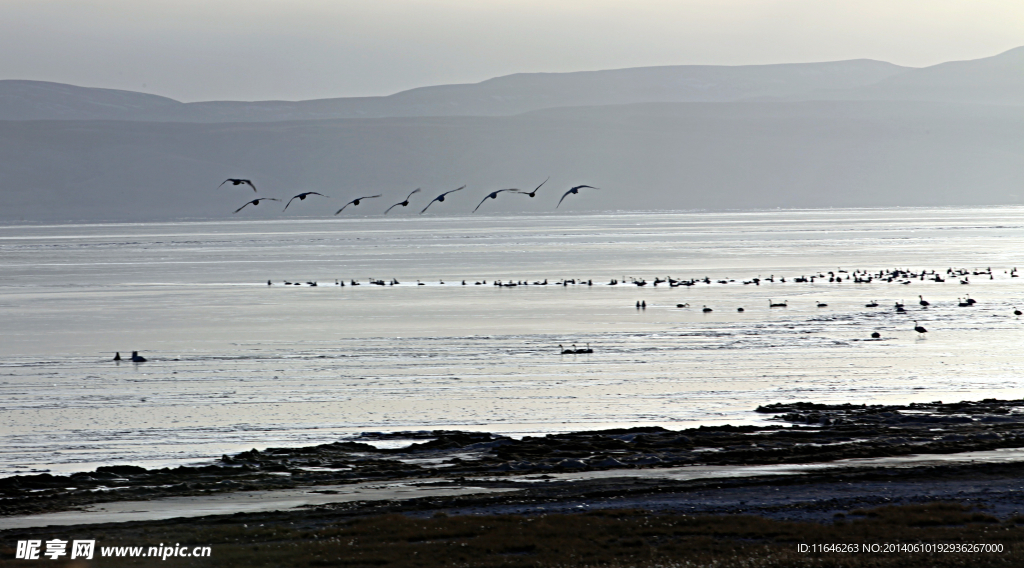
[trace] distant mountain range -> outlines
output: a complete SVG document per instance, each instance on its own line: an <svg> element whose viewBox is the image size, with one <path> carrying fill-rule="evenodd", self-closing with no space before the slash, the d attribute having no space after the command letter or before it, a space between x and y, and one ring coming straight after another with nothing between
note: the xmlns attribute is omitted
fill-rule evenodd
<svg viewBox="0 0 1024 568"><path fill-rule="evenodd" d="M913 69L872 61L734 67L678 66L560 74L518 74L469 85L426 87L383 97L330 99L298 102L222 102L182 103L156 95L28 81L0 81L0 222L131 221L227 217L254 192L216 186L227 177L252 177L263 196L285 197L309 189L344 199L370 191L401 197L417 186L427 195L468 183L467 191L436 210L438 214L467 214L486 192L505 187L531 188L549 175L548 196L490 201L487 212L540 212L553 210L549 197L579 182L603 187L568 206L565 211L661 209L1004 204L1024 201L1024 47L989 58ZM287 210L287 216L331 216L331 205L302 203ZM262 207L245 210L248 217L277 218L280 210ZM380 214L372 206L351 214Z"/></svg>
<svg viewBox="0 0 1024 568"><path fill-rule="evenodd" d="M546 108L653 102L721 102L753 97L797 96L823 89L846 89L873 84L907 69L877 61L860 60L828 63L727 67L719 66L673 66L570 73L525 73L496 78L475 84L424 87L380 97L339 98L293 102L281 101L238 102L232 101L183 103L164 97L126 91L87 88L35 81L0 80L0 120L130 120L176 122L245 122L422 116L505 116Z"/></svg>

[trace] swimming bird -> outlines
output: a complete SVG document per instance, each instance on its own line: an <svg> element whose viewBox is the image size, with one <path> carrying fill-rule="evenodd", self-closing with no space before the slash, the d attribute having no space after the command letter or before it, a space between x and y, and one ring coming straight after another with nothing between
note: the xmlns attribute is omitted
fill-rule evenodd
<svg viewBox="0 0 1024 568"><path fill-rule="evenodd" d="M1019 316L1023 314L1024 314L1024 312L1023 312L1015 307L1014 310L1014 315Z"/></svg>
<svg viewBox="0 0 1024 568"><path fill-rule="evenodd" d="M919 334L923 334L927 332L927 329L922 326L918 325L917 321L915 321L915 331L919 333Z"/></svg>
<svg viewBox="0 0 1024 568"><path fill-rule="evenodd" d="M872 332L871 337L871 338L876 339L880 338L881 336L879 332Z"/></svg>
<svg viewBox="0 0 1024 568"><path fill-rule="evenodd" d="M537 191L542 186L551 178L549 177L532 191L530 192L520 192L527 195L532 198L536 195Z"/></svg>
<svg viewBox="0 0 1024 568"><path fill-rule="evenodd" d="M148 360L147 359L139 355L137 351L133 351L132 353L131 360L133 362L145 362Z"/></svg>
<svg viewBox="0 0 1024 568"><path fill-rule="evenodd" d="M774 303L769 299L770 308L779 307L787 307L788 305L786 301L784 301L780 303Z"/></svg>
<svg viewBox="0 0 1024 568"><path fill-rule="evenodd" d="M488 198L492 199L496 199L497 195L502 192L509 191L523 193L521 190L515 189L510 188L508 189L503 189L492 192L483 198L483 199L476 207L473 211L475 213L479 208Z"/></svg>
<svg viewBox="0 0 1024 568"><path fill-rule="evenodd" d="M253 188L254 192L256 192L256 189L254 185L251 181L252 180L244 179L229 178L223 182L217 187L219 188L226 183L231 182L235 187L242 184L246 184Z"/></svg>
<svg viewBox="0 0 1024 568"><path fill-rule="evenodd" d="M259 202L265 200L280 201L280 199L272 198L258 198L248 202L241 207L234 211L234 213L237 213L243 209L250 204L255 206L259 204Z"/></svg>
<svg viewBox="0 0 1024 568"><path fill-rule="evenodd" d="M930 305L930 302L924 300L922 295L919 295L919 303L922 307L926 307Z"/></svg>
<svg viewBox="0 0 1024 568"><path fill-rule="evenodd" d="M366 196L357 198L347 203L334 214L336 215L343 211L348 205L358 206L361 200L374 198L378 198L382 195L380 194L372 196Z"/></svg>
<svg viewBox="0 0 1024 568"><path fill-rule="evenodd" d="M422 190L419 188L417 188L408 195L404 201L395 204L390 207L385 211L385 215L392 209L400 205L404 207L409 206L409 200L413 194L420 192Z"/></svg>
<svg viewBox="0 0 1024 568"><path fill-rule="evenodd" d="M575 354L575 349L568 349L564 348L562 344L559 344L559 348L561 352L561 354Z"/></svg>
<svg viewBox="0 0 1024 568"><path fill-rule="evenodd" d="M576 186L567 191L561 198L556 206L556 210L560 206L561 202L570 194L578 194L579 189L585 188L600 189L595 187L587 185L579 185L581 186Z"/></svg>
<svg viewBox="0 0 1024 568"><path fill-rule="evenodd" d="M292 201L297 198L301 201L305 199L309 195L317 195L326 197L330 197L316 192L311 191L307 192L301 193L291 198L284 209L286 210Z"/></svg>
<svg viewBox="0 0 1024 568"><path fill-rule="evenodd" d="M702 312L707 313L709 313L713 311L712 308L708 308L706 305L702 308Z"/></svg>
<svg viewBox="0 0 1024 568"><path fill-rule="evenodd" d="M116 351L115 356L113 359L115 361L121 361L121 357L118 351L117 353Z"/></svg>
<svg viewBox="0 0 1024 568"><path fill-rule="evenodd" d="M879 304L875 301L873 300L867 304L865 304L865 307L873 308L874 307L878 307Z"/></svg>
<svg viewBox="0 0 1024 568"><path fill-rule="evenodd" d="M742 307L738 307L737 310L737 312L743 312L746 310Z"/></svg>
<svg viewBox="0 0 1024 568"><path fill-rule="evenodd" d="M818 308L826 307L829 305L826 303L822 302L818 302L817 305Z"/></svg>
<svg viewBox="0 0 1024 568"><path fill-rule="evenodd" d="M421 210L420 214L424 213L434 202L442 202L445 200L445 196L452 193L459 191L467 187L464 185L454 190L443 193L430 202L423 210Z"/></svg>

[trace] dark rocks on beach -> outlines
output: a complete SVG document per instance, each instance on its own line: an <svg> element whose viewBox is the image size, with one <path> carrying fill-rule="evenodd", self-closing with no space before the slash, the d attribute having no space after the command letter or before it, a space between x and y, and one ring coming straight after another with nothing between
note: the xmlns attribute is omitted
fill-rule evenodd
<svg viewBox="0 0 1024 568"><path fill-rule="evenodd" d="M928 453L941 454L1024 446L1024 401L985 400L977 402L877 405L778 403L759 407L756 412L774 414L773 420L790 424L705 426L678 431L648 427L554 434L520 439L484 432L445 431L366 433L352 440L298 448L260 448L225 456L210 465L152 469L131 465L113 465L67 476L44 474L0 478L0 515L41 512L105 501L148 499L177 495L198 495L243 489L273 489L379 480L464 477L701 465L789 464ZM399 440L412 442L402 448L377 448L372 442Z"/></svg>

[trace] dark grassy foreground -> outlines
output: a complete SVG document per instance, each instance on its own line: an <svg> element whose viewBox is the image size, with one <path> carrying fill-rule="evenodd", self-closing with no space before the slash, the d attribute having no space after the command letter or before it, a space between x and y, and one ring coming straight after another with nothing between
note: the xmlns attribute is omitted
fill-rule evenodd
<svg viewBox="0 0 1024 568"><path fill-rule="evenodd" d="M624 510L562 515L516 516L439 516L419 518L395 514L353 519L314 528L301 528L301 518L279 523L247 523L231 516L217 521L146 523L32 531L32 538L96 538L98 546L144 546L176 543L213 546L210 559L98 558L84 566L293 566L398 567L471 566L475 567L632 566L742 567L746 568L803 566L842 567L1010 567L1024 564L1024 517L1005 521L959 504L934 503L856 511L832 524L795 523L741 515L719 516L668 515ZM908 543L1003 543L1004 552L951 552L827 553L798 551L798 545L831 543L883 544ZM1 566L66 566L72 563L48 560L14 560L14 542L3 542Z"/></svg>

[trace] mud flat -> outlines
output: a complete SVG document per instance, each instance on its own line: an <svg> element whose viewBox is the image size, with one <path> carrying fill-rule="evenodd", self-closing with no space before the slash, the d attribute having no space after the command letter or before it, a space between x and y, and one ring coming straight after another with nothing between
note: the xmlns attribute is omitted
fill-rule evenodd
<svg viewBox="0 0 1024 568"><path fill-rule="evenodd" d="M787 553L795 543L859 537L929 540L996 539L1020 561L1024 501L1024 400L987 400L976 402L915 404L900 406L777 404L757 408L773 417L769 425L705 427L678 431L642 428L563 434L517 440L493 434L448 431L365 434L358 440L304 448L272 448L225 456L207 466L152 470L131 466L111 466L68 476L34 475L1 479L3 545L21 539L101 534L111 542L143 544L144 534L190 542L213 538L243 566L242 543L277 542L279 551L307 545L309 566L332 559L340 565L441 565L459 562L459 555L446 548L455 543L470 548L463 565L591 565L599 559L586 550L603 550L625 564L648 566L701 559L718 562L786 558L788 563L747 565L791 565L800 558ZM1010 565L1007 554L927 556L872 556L878 565ZM358 550L327 547L322 539L347 537L362 543ZM430 562L398 560L399 548L414 556L429 552ZM568 527L581 531L592 525L593 540L586 546ZM521 537L541 525L549 527L531 543ZM560 533L566 542L542 544ZM755 544L775 553L750 553ZM409 441L401 448L383 447L401 440ZM429 538L433 529L449 536Z"/></svg>

